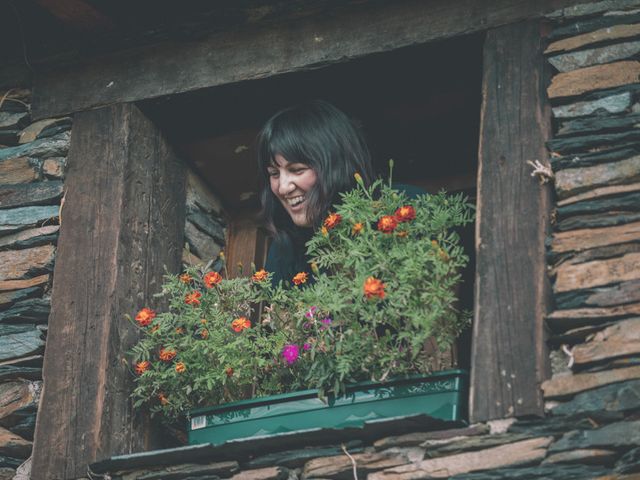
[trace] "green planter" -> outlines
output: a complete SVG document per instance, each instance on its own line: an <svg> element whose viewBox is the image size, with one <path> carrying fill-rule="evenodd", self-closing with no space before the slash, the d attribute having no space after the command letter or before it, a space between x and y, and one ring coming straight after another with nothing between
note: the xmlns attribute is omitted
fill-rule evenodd
<svg viewBox="0 0 640 480"><path fill-rule="evenodd" d="M427 375L414 376L407 378L390 380L384 383L365 382L353 385L344 397L332 398L326 403L320 400L316 390L308 390L241 401L196 410L191 412L188 428L190 445L208 443L219 445L231 440L318 428L331 428L362 427L366 421L422 414L442 420L461 421L466 402L467 373L461 370L450 370Z"/></svg>

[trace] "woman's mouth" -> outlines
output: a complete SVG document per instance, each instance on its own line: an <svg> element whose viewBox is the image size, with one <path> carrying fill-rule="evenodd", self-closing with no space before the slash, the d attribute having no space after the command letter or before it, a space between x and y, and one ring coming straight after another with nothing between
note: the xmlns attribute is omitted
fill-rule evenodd
<svg viewBox="0 0 640 480"><path fill-rule="evenodd" d="M304 195L300 195L295 197L287 198L286 201L288 206L293 209L301 205L305 200L305 196Z"/></svg>

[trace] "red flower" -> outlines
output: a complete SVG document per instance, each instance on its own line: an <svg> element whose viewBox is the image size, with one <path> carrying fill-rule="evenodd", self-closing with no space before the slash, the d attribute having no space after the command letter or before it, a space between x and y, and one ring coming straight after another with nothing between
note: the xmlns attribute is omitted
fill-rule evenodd
<svg viewBox="0 0 640 480"><path fill-rule="evenodd" d="M334 213L330 213L326 219L324 220L323 225L328 229L332 229L340 223L342 218L340 214Z"/></svg>
<svg viewBox="0 0 640 480"><path fill-rule="evenodd" d="M148 326L156 316L156 312L153 310L146 307L140 310L137 314L135 318L136 322L142 327Z"/></svg>
<svg viewBox="0 0 640 480"><path fill-rule="evenodd" d="M186 367L184 363L182 362L178 362L175 366L175 371L178 373L182 373L186 371Z"/></svg>
<svg viewBox="0 0 640 480"><path fill-rule="evenodd" d="M184 296L186 297L185 298L185 303L188 304L195 305L199 305L201 301L198 299L202 296L200 292L196 291L194 291Z"/></svg>
<svg viewBox="0 0 640 480"><path fill-rule="evenodd" d="M398 222L405 222L409 221L414 220L416 216L416 212L413 206L409 205L405 205L397 209L395 213L395 216Z"/></svg>
<svg viewBox="0 0 640 480"><path fill-rule="evenodd" d="M159 357L161 361L169 362L175 358L177 352L175 350L169 349L161 348L159 353Z"/></svg>
<svg viewBox="0 0 640 480"><path fill-rule="evenodd" d="M398 222L394 216L389 215L385 215L380 218L377 226L378 230L384 233L390 233L398 226Z"/></svg>
<svg viewBox="0 0 640 480"><path fill-rule="evenodd" d="M295 285L300 285L306 283L308 278L308 274L305 272L299 272L294 276L292 280Z"/></svg>
<svg viewBox="0 0 640 480"><path fill-rule="evenodd" d="M218 272L212 271L213 272L208 272L203 278L204 283L207 288L212 288L216 285L220 283L222 281L222 277Z"/></svg>
<svg viewBox="0 0 640 480"><path fill-rule="evenodd" d="M363 286L365 298L369 299L373 297L377 297L383 299L385 295L384 289L385 285L382 281L373 277L368 277L365 281Z"/></svg>
<svg viewBox="0 0 640 480"><path fill-rule="evenodd" d="M232 377L234 373L234 369L231 367L227 367L225 370L227 377Z"/></svg>
<svg viewBox="0 0 640 480"><path fill-rule="evenodd" d="M149 361L142 361L135 364L135 371L137 375L141 375L150 368L151 364Z"/></svg>
<svg viewBox="0 0 640 480"><path fill-rule="evenodd" d="M232 321L231 325L233 330L236 332L240 332L251 327L251 324L249 320L245 317L240 317Z"/></svg>
<svg viewBox="0 0 640 480"><path fill-rule="evenodd" d="M265 281L268 277L268 273L266 270L262 269L260 270L255 272L252 277L252 281L255 282L260 282Z"/></svg>

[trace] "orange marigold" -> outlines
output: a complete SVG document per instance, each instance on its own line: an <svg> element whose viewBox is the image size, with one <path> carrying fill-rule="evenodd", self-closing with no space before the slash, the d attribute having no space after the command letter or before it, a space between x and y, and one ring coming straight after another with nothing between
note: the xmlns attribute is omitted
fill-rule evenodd
<svg viewBox="0 0 640 480"><path fill-rule="evenodd" d="M185 329L183 327L179 327L175 329L175 332L178 334L183 334L185 333Z"/></svg>
<svg viewBox="0 0 640 480"><path fill-rule="evenodd" d="M185 274L180 275L179 280L184 283L186 284L190 283L193 279L192 276L187 273L183 273Z"/></svg>
<svg viewBox="0 0 640 480"><path fill-rule="evenodd" d="M196 291L191 292L186 295L185 296L185 303L193 305L199 305L200 303L200 297L202 296L200 292Z"/></svg>
<svg viewBox="0 0 640 480"><path fill-rule="evenodd" d="M385 285L382 281L373 277L368 277L365 281L363 287L365 296L368 299L376 297L383 299L385 295L384 289Z"/></svg>
<svg viewBox="0 0 640 480"><path fill-rule="evenodd" d="M407 205L400 207L396 210L395 215L398 222L405 222L409 221L414 220L416 216L416 212L414 207L410 205Z"/></svg>
<svg viewBox="0 0 640 480"><path fill-rule="evenodd" d="M397 226L398 222L394 216L389 215L385 215L380 218L377 225L378 230L384 233L390 233L394 231Z"/></svg>
<svg viewBox="0 0 640 480"><path fill-rule="evenodd" d="M218 284L222 281L222 277L218 272L212 271L213 272L208 272L203 278L204 283L207 288L213 288L214 286Z"/></svg>
<svg viewBox="0 0 640 480"><path fill-rule="evenodd" d="M186 365L182 362L177 362L175 366L175 371L178 373L182 373L186 371Z"/></svg>
<svg viewBox="0 0 640 480"><path fill-rule="evenodd" d="M308 274L305 272L299 272L294 276L292 280L295 285L300 285L306 283L308 278Z"/></svg>
<svg viewBox="0 0 640 480"><path fill-rule="evenodd" d="M159 393L157 397L162 405L166 405L170 402L169 401L163 392Z"/></svg>
<svg viewBox="0 0 640 480"><path fill-rule="evenodd" d="M342 219L341 215L337 213L330 213L326 219L324 220L323 225L328 229L332 229L338 225L341 221Z"/></svg>
<svg viewBox="0 0 640 480"><path fill-rule="evenodd" d="M255 282L260 282L265 281L268 277L268 273L266 270L262 269L255 272L252 277L252 281Z"/></svg>
<svg viewBox="0 0 640 480"><path fill-rule="evenodd" d="M364 227L363 223L358 222L353 225L351 232L354 236L358 234L362 231Z"/></svg>
<svg viewBox="0 0 640 480"><path fill-rule="evenodd" d="M207 329L203 329L200 333L201 338L206 339L207 339L209 335L209 331Z"/></svg>
<svg viewBox="0 0 640 480"><path fill-rule="evenodd" d="M142 361L135 364L135 372L137 375L141 375L151 367L151 363L148 361Z"/></svg>
<svg viewBox="0 0 640 480"><path fill-rule="evenodd" d="M328 237L328 229L324 226L322 226L321 229L321 234L326 237L327 235Z"/></svg>
<svg viewBox="0 0 640 480"><path fill-rule="evenodd" d="M136 322L142 327L148 326L156 316L156 312L149 308L145 307L138 312L135 317Z"/></svg>
<svg viewBox="0 0 640 480"><path fill-rule="evenodd" d="M231 325L232 329L236 332L240 332L245 329L251 328L251 324L249 320L245 317L240 317L234 320L233 320Z"/></svg>
<svg viewBox="0 0 640 480"><path fill-rule="evenodd" d="M159 356L160 360L167 362L169 362L175 358L177 352L173 349L169 349L161 348L159 352Z"/></svg>
<svg viewBox="0 0 640 480"><path fill-rule="evenodd" d="M228 367L224 370L228 378L229 377L233 376L234 372L234 369L232 367Z"/></svg>

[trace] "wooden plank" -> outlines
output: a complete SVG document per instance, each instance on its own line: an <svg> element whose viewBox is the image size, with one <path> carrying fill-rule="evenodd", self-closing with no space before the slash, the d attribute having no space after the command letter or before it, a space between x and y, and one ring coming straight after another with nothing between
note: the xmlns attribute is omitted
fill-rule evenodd
<svg viewBox="0 0 640 480"><path fill-rule="evenodd" d="M556 271L557 274L554 286L554 292L560 293L573 290L577 290L600 286L625 281L640 279L640 253L629 253L621 257L604 260L598 260L575 265L567 264L563 264L558 267Z"/></svg>
<svg viewBox="0 0 640 480"><path fill-rule="evenodd" d="M35 79L32 115L36 120L115 103L152 98L252 79L305 70L357 58L362 56L484 30L531 18L537 18L546 13L585 1L580 0L487 0L480 2L473 0L432 0L428 2L417 0L399 0L392 2L363 2L351 10L324 16L317 15L280 24L251 25L213 34L204 39L191 42L170 42L120 53L93 57L80 64L40 73Z"/></svg>
<svg viewBox="0 0 640 480"><path fill-rule="evenodd" d="M546 54L552 53L569 51L597 43L619 39L636 37L640 35L640 23L628 25L629 24L616 25L580 35L575 36L555 42L549 45L545 51Z"/></svg>
<svg viewBox="0 0 640 480"><path fill-rule="evenodd" d="M95 460L151 448L148 427L138 413L134 413L129 396L132 386L130 369L120 361L136 339L136 329L123 317L146 305L156 307L153 294L160 290L165 266L174 273L179 270L183 239L185 195L184 168L153 123L133 105L121 105L82 113L75 116L72 142L68 159L67 193L55 268L56 285L53 291L43 375L47 381L36 425L32 477L37 478L77 478L86 476L87 465Z"/></svg>
<svg viewBox="0 0 640 480"><path fill-rule="evenodd" d="M476 302L474 316L471 365L470 420L475 422L502 417L543 414L543 405L538 386L546 375L548 357L544 343L544 318L550 303L549 287L545 270L545 240L551 208L550 189L540 186L530 174L525 160L545 157L545 142L550 136L550 109L545 102L543 87L546 64L542 56L540 26L536 21L499 28L489 32L485 43L483 93L479 158L476 240L477 257L475 291Z"/></svg>
<svg viewBox="0 0 640 480"><path fill-rule="evenodd" d="M596 247L640 241L640 222L636 222L614 227L592 228L557 233L552 236L551 249L554 253L558 253L574 251L581 251Z"/></svg>
<svg viewBox="0 0 640 480"><path fill-rule="evenodd" d="M37 4L67 26L75 30L95 33L108 31L114 29L114 24L110 18L87 2L82 0L36 0Z"/></svg>
<svg viewBox="0 0 640 480"><path fill-rule="evenodd" d="M600 65L593 66L558 74L553 77L551 84L547 90L549 98L553 99L580 95L591 91L621 86L630 84L637 83L640 76L640 61L629 60Z"/></svg>
<svg viewBox="0 0 640 480"><path fill-rule="evenodd" d="M593 389L602 386L636 378L640 378L640 366L615 369L591 373L583 373L571 375L558 376L546 381L541 385L546 399L559 398L566 397L584 391Z"/></svg>
<svg viewBox="0 0 640 480"><path fill-rule="evenodd" d="M253 273L251 270L251 263L255 264L258 269L263 267L266 259L267 245L267 240L265 232L259 226L254 212L245 212L238 215L229 222L226 252L226 258L230 277L249 276Z"/></svg>

